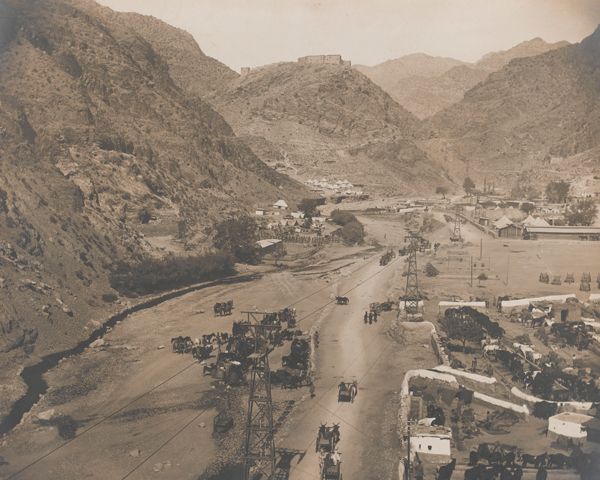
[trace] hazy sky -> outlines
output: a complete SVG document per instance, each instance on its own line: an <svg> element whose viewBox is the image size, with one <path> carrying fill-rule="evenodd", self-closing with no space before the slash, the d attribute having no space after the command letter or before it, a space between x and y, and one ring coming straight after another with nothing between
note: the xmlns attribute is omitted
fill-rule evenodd
<svg viewBox="0 0 600 480"><path fill-rule="evenodd" d="M578 42L593 32L600 22L600 0L98 0L101 4L119 11L133 11L154 16L193 35L202 50L237 71L242 66L254 67L280 61L293 61L304 55L338 53L355 64L373 65L411 53L424 53L434 56L450 57L471 62L492 51L506 50L521 42L539 37L551 43L563 40Z"/></svg>

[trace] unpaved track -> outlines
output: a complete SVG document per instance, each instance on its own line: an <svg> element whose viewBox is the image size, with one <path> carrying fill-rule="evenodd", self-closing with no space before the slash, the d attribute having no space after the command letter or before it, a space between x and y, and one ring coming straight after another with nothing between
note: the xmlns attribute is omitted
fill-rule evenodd
<svg viewBox="0 0 600 480"><path fill-rule="evenodd" d="M315 451L316 434L321 423L340 423L341 439L338 448L342 455L342 468L344 480L357 480L394 478L399 453L396 446L385 443L393 432L387 432L384 440L385 409L391 404L393 419L398 414L397 396L405 371L414 367L414 358L401 365L402 347L386 333L396 315L396 310L383 315L376 324L364 324L363 316L370 302L386 300L385 295L396 269L402 267L403 261L398 259L387 267L382 267L377 264L371 265L339 284L339 294L355 289L344 295L350 299L349 305L334 307L319 329L321 342L318 349L314 399L306 400L295 412L286 436L277 445L279 449L306 451L304 457L297 456L292 459L288 479L299 480L320 478L318 456ZM358 380L359 390L354 403L338 403L338 385L342 381ZM436 364L433 354L428 350L428 357L419 359L431 367ZM383 458L387 460L387 465L375 464ZM409 349L423 349L420 344Z"/></svg>

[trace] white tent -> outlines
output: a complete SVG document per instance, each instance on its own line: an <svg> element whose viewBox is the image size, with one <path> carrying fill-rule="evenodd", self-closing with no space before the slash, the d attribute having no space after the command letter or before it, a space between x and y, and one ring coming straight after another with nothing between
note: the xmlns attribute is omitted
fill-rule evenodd
<svg viewBox="0 0 600 480"><path fill-rule="evenodd" d="M273 207L281 209L286 209L288 208L288 204L283 200L280 200L273 204Z"/></svg>
<svg viewBox="0 0 600 480"><path fill-rule="evenodd" d="M532 225L534 224L536 219L530 215L522 222L525 225Z"/></svg>
<svg viewBox="0 0 600 480"><path fill-rule="evenodd" d="M541 227L546 227L550 226L550 224L540 217L537 217L534 221L534 223L530 226Z"/></svg>
<svg viewBox="0 0 600 480"><path fill-rule="evenodd" d="M498 229L500 229L510 225L511 225L515 224L509 219L505 216L504 216L498 220L499 221L494 222L494 226Z"/></svg>

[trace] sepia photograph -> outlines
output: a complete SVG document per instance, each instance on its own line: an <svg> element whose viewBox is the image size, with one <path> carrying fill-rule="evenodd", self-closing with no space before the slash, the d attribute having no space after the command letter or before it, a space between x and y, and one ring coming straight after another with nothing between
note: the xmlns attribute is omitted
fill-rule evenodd
<svg viewBox="0 0 600 480"><path fill-rule="evenodd" d="M600 1L591 0L0 0L0 480L600 480Z"/></svg>

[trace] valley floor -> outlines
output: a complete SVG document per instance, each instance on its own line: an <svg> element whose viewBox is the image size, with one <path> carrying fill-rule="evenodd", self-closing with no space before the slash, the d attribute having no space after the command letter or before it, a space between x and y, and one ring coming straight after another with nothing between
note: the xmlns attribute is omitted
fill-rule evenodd
<svg viewBox="0 0 600 480"><path fill-rule="evenodd" d="M213 332L231 332L232 321L241 319L243 310L275 311L293 304L302 331L319 330L320 344L315 353L315 395L312 399L307 386L295 390L273 387L274 419L282 422L276 434L278 479L319 479L318 455L313 451L320 423L340 423L342 470L345 480L397 479L401 453L398 424L399 390L406 370L436 366L426 325L400 323L396 311L386 312L372 325L362 322L369 303L395 299L403 293L407 280L401 276L405 258L397 257L386 267L378 265L382 249L333 246L325 247L310 269L271 271L258 280L241 285L213 287L185 295L128 317L104 338L105 344L61 363L44 377L51 387L20 425L4 438L0 453L7 465L0 466L0 478L24 479L145 478L218 480L241 478L240 461L246 417L248 387L227 388L202 372L202 367L189 356L171 353L170 338L182 335L194 338ZM470 297L492 298L509 293L530 296L575 292L582 301L588 296L573 285L552 286L538 283L539 272L560 273L590 271L594 279L599 270L600 246L594 242L532 242L488 238L472 226L463 227L464 245L450 246L448 227L431 233L430 241L443 243L436 253L419 254L420 269L429 260L441 273L435 279L420 275L420 287L425 296L425 319L436 323L438 301L455 296L469 301ZM396 251L403 246L405 230L398 215L359 215L371 238ZM213 437L212 420L224 408L233 414L235 426L227 435ZM353 403L337 403L337 385L342 381L358 380L358 393ZM213 317L214 302L233 299L236 307L232 316ZM289 354L289 341L269 356L272 371L280 367L282 356ZM597 356L583 351L584 362L599 369ZM349 305L333 304L335 294L349 297ZM485 272L489 279L478 283L478 273ZM471 255L475 279L471 285Z"/></svg>

